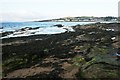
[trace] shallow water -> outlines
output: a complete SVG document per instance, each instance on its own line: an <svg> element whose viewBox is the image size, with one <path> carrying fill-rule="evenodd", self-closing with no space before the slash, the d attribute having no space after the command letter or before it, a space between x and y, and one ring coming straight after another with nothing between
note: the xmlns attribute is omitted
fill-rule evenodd
<svg viewBox="0 0 120 80"><path fill-rule="evenodd" d="M0 24L2 24L1 28L2 26L4 32L5 31L12 31L16 30L27 27L32 27L32 28L36 27L45 28L45 29L49 27L53 27L53 25L60 24L64 25L65 26L72 26L80 24L81 25L85 24L96 23L94 22L5 22Z"/></svg>
<svg viewBox="0 0 120 80"><path fill-rule="evenodd" d="M96 22L4 22L6 23L2 23L1 22L2 26L0 26L1 30L0 28L0 33L10 31L14 31L14 33L12 34L6 35L8 36L0 37L3 38L18 37L25 36L35 35L42 34L58 34L66 32L67 30L70 31L74 31L70 26L80 25L91 24ZM20 32L22 31L16 31L22 28L26 28L27 27L31 27L32 28L39 27L39 29L31 30L24 31ZM57 24L61 24L65 26L60 28L56 26L53 26Z"/></svg>

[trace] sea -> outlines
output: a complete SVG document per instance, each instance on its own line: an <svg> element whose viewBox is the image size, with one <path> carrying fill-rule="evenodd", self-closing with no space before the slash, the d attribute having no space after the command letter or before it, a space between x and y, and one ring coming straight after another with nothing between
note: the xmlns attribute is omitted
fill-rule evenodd
<svg viewBox="0 0 120 80"><path fill-rule="evenodd" d="M71 31L75 31L70 27L72 26L79 25L92 24L96 22L2 22L4 23L0 23L1 24L0 27L0 33L12 31L13 31L17 33L15 34L17 35L13 35L16 33L13 34L10 34L6 36L2 37L3 38L17 37L26 36L34 35L43 34L59 34L64 32L67 30L64 28L67 28ZM34 28L39 27L39 29L35 30L30 30L23 33L22 31L21 35L20 32L17 32L16 31L20 30L18 29L26 28L27 27ZM61 28L58 27L53 25L58 25L56 24L61 24L65 27ZM34 32L35 32L35 34L30 34ZM20 34L16 34L18 33L19 33Z"/></svg>

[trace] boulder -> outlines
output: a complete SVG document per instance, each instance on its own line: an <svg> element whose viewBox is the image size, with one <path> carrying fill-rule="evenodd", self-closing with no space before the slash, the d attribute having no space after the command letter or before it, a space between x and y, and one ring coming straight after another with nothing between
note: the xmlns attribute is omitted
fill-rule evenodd
<svg viewBox="0 0 120 80"><path fill-rule="evenodd" d="M61 24L57 24L53 26L62 27L64 26Z"/></svg>

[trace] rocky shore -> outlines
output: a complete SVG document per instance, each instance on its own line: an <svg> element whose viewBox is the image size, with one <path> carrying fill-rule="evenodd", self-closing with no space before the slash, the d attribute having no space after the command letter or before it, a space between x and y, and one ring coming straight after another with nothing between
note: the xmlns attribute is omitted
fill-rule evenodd
<svg viewBox="0 0 120 80"><path fill-rule="evenodd" d="M120 24L118 23L98 23L94 24L80 25L72 26L72 28L76 31L72 32L64 32L66 33L47 35L48 34L42 35L37 35L25 37L6 38L2 40L2 45L1 43L3 54L2 52L3 64L3 78L9 79L12 78L18 78L16 79L24 78L29 80L30 79L35 78L50 79L52 80L57 78L66 80L69 79L75 80L80 79L87 79L92 78L96 79L103 78L110 78L119 79L120 69L120 58L118 54L120 54L120 29L119 31Z"/></svg>

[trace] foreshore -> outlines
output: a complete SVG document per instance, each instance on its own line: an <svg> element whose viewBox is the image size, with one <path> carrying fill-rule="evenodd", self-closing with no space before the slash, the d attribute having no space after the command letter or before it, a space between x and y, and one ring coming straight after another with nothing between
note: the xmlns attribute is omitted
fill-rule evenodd
<svg viewBox="0 0 120 80"><path fill-rule="evenodd" d="M3 78L40 78L53 79L57 78L62 79L67 79L72 78L70 79L91 78L115 78L115 79L119 78L120 71L120 58L115 53L119 53L120 45L120 29L119 31L120 24L118 23L96 23L94 24L81 25L71 26L75 31L73 32L69 31L59 34L50 34L52 35L45 34L20 37L7 38L3 39L2 40L2 48L3 74Z"/></svg>

